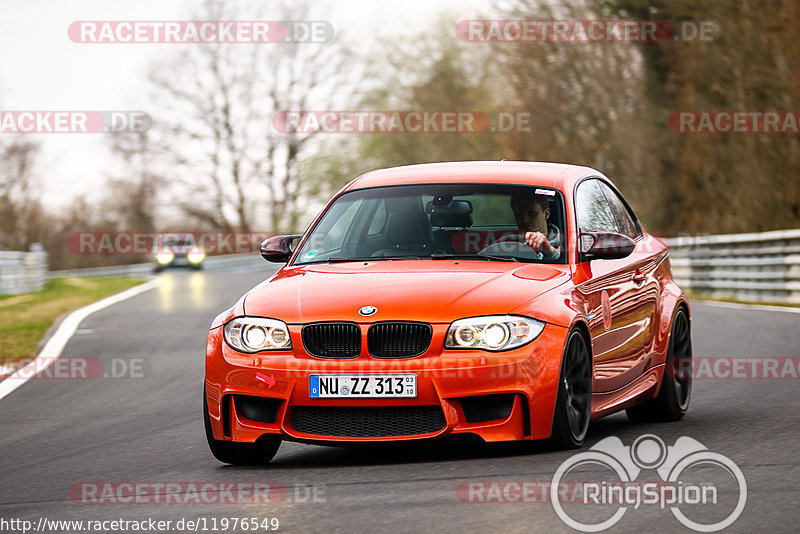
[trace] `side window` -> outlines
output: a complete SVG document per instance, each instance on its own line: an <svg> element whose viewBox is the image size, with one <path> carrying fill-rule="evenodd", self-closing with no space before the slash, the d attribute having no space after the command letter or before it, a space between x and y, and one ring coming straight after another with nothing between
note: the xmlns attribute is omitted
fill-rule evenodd
<svg viewBox="0 0 800 534"><path fill-rule="evenodd" d="M599 186L605 194L620 229L620 233L624 234L632 239L638 238L638 230L634 221L625 205L616 192L604 183L598 181Z"/></svg>
<svg viewBox="0 0 800 534"><path fill-rule="evenodd" d="M576 201L577 221L579 230L588 231L601 231L620 232L616 219L609 203L599 186L598 180L590 179L582 182L578 187L576 195Z"/></svg>

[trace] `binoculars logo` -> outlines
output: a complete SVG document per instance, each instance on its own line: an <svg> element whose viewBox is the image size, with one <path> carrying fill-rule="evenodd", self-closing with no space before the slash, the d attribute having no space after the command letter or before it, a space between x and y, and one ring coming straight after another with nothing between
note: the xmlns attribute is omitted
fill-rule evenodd
<svg viewBox="0 0 800 534"><path fill-rule="evenodd" d="M647 434L637 438L631 446L625 446L618 437L605 438L585 452L578 453L561 464L555 473L550 486L550 501L560 519L570 527L583 532L601 532L617 524L631 507L637 510L642 504L657 505L662 509L668 507L675 518L686 527L699 532L715 532L726 528L738 519L744 508L747 497L747 485L742 471L730 458L712 451L693 438L679 437L673 446L667 446L658 436ZM690 468L702 467L705 474L710 469L721 469L723 476L732 478L738 488L738 496L731 512L718 521L706 523L689 518L681 509L696 505L718 506L719 488L713 483L697 483L682 479ZM584 522L573 517L565 508L560 494L566 486L579 490L580 497L579 504L617 505L616 509L610 517L594 522ZM614 481L589 481L575 482L570 475L575 470L595 470L599 468L611 470ZM655 470L660 480L637 481L643 470Z"/></svg>

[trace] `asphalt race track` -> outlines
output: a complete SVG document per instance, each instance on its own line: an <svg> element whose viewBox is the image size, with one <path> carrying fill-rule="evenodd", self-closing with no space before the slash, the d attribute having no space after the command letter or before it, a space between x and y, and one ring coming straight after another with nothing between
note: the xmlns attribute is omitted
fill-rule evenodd
<svg viewBox="0 0 800 534"><path fill-rule="evenodd" d="M536 444L485 445L463 440L419 444L405 447L335 448L284 443L272 465L256 468L227 467L212 458L205 441L201 411L204 353L207 330L212 318L275 268L265 263L257 270L230 272L165 272L161 286L91 315L67 345L62 357L89 357L102 359L105 373L132 374L119 363L136 366L132 376L89 379L33 379L0 401L0 520L51 520L142 520L169 521L206 519L197 531L220 530L222 518L278 518L280 532L571 532L546 499L519 496L523 483L549 483L560 464L575 454ZM800 515L800 380L789 376L782 379L696 379L690 412L682 422L633 425L621 413L591 424L587 448L613 435L629 446L642 434L655 434L669 446L685 435L735 462L748 483L744 510L727 532L797 532ZM800 357L800 314L725 307L697 302L693 307L694 357ZM629 508L610 532L689 532L668 509L651 503ZM734 478L710 467L697 466L694 480L713 480L726 511L692 508L693 519L724 518L735 504L738 491ZM124 502L107 495L103 503L81 502L126 482L147 484L149 488L173 484L142 503ZM272 484L272 502L251 504L247 493L230 497L223 482L246 490L253 484ZM226 501L200 504L181 494L204 482L223 488L211 499ZM616 507L567 502L576 517L610 516ZM580 476L585 480L600 480L609 472L588 466ZM654 470L638 479L658 480ZM1 532L20 531L7 526Z"/></svg>

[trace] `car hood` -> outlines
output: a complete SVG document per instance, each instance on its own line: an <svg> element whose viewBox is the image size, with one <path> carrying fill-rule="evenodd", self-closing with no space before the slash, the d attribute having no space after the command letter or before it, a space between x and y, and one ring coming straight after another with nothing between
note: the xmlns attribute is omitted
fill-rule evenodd
<svg viewBox="0 0 800 534"><path fill-rule="evenodd" d="M244 310L247 315L276 318L291 324L321 321L355 321L410 320L434 323L448 323L457 318L481 315L508 313L527 301L567 281L569 277L567 266L469 261L418 261L390 261L317 264L284 268L271 278L252 289L245 297ZM378 311L368 318L358 314L360 308L373 305Z"/></svg>

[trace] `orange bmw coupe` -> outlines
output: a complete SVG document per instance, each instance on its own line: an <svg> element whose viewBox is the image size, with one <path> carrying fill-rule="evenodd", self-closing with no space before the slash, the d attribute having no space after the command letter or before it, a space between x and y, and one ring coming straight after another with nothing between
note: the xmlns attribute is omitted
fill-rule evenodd
<svg viewBox="0 0 800 534"><path fill-rule="evenodd" d="M562 164L502 161L424 164L377 170L356 178L335 195L302 236L275 236L261 243L260 252L268 261L286 263L277 273L252 289L213 321L207 343L204 400L205 429L211 451L219 461L235 464L265 463L275 456L282 440L331 445L441 438L458 434L474 434L486 441L551 439L558 447L575 448L583 443L591 420L625 409L631 421L678 420L687 412L691 391L690 309L686 298L671 276L667 245L648 234L610 179L592 168Z"/></svg>

